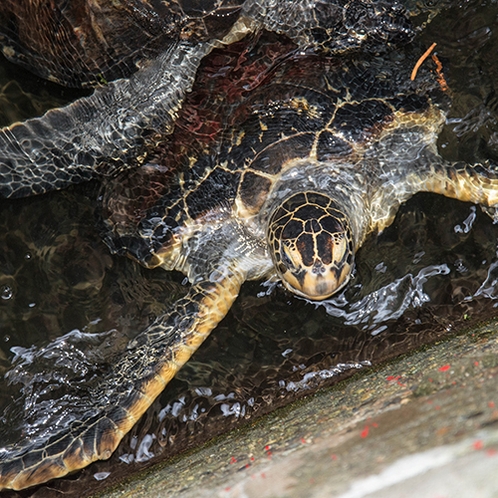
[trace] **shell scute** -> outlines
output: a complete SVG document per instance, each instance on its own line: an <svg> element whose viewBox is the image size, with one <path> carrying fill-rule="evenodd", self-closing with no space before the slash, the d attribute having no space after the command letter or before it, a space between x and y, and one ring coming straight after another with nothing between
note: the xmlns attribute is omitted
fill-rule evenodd
<svg viewBox="0 0 498 498"><path fill-rule="evenodd" d="M317 131L323 129L334 109L335 104L334 99L327 97L323 93L303 87L296 97L296 87L299 83L291 84L293 75L285 75L290 81L286 84L270 84L253 96L248 103L253 108L253 115L261 122L265 129L269 131L268 135L270 139L283 135L304 131Z"/></svg>
<svg viewBox="0 0 498 498"><path fill-rule="evenodd" d="M213 171L193 190L186 196L186 204L190 217L194 219L206 212L217 209L220 205L220 201L234 199L236 194L237 185L239 181L240 174L231 172L218 168Z"/></svg>
<svg viewBox="0 0 498 498"><path fill-rule="evenodd" d="M405 112L422 112L428 109L430 105L427 95L419 95L412 93L405 95L401 95L391 99L389 101L396 109Z"/></svg>
<svg viewBox="0 0 498 498"><path fill-rule="evenodd" d="M347 141L328 130L324 130L319 135L316 148L316 157L318 161L327 161L337 157L346 156L350 154L353 150L351 146Z"/></svg>
<svg viewBox="0 0 498 498"><path fill-rule="evenodd" d="M253 212L260 208L271 188L272 182L268 179L251 171L246 171L243 175L238 194L244 205Z"/></svg>
<svg viewBox="0 0 498 498"><path fill-rule="evenodd" d="M336 112L335 117L331 126L348 139L352 141L364 141L370 134L370 130L374 129L392 117L393 110L384 102L376 100L366 100L359 102L345 104L339 107Z"/></svg>
<svg viewBox="0 0 498 498"><path fill-rule="evenodd" d="M309 156L312 149L315 138L315 133L301 133L289 137L280 139L268 145L260 151L250 163L250 168L271 175L276 175L281 172L283 166L287 161L307 157Z"/></svg>

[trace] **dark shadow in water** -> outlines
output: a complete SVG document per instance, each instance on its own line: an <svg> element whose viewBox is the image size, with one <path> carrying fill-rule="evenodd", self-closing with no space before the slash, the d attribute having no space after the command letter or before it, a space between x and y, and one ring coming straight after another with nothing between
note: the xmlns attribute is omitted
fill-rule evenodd
<svg viewBox="0 0 498 498"><path fill-rule="evenodd" d="M5 491L4 496L82 496L83 487L89 493L157 461L164 459L324 386L330 385L369 365L384 361L496 315L498 292L497 228L479 207L421 193L402 206L394 223L382 235L370 237L358 255L355 278L343 293L318 305L290 295L281 288L257 283L246 284L228 316L183 369L123 442L109 461L97 463L65 479L18 494ZM94 207L99 186L92 184L37 198L0 204L0 371L6 378L0 386L0 441L4 444L18 440L27 420L31 429L44 421L30 418L24 407L26 398L54 410L54 400L95 382L127 342L169 303L186 291L182 276L158 270L148 271L126 259L110 256L95 228ZM440 137L440 151L449 159L477 160L498 157L495 84L498 80L496 8L479 1L448 9L425 28L419 44L429 46L434 40L454 95L449 123Z"/></svg>

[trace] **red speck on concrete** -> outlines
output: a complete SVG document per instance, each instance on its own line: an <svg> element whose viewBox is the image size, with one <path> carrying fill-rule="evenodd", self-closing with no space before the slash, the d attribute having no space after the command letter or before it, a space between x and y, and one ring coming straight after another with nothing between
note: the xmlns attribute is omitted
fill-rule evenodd
<svg viewBox="0 0 498 498"><path fill-rule="evenodd" d="M491 408L495 408L495 403L493 401L489 401L488 403L488 407Z"/></svg>
<svg viewBox="0 0 498 498"><path fill-rule="evenodd" d="M483 448L483 444L482 440L476 440L473 444L473 448L476 450L482 450Z"/></svg>
<svg viewBox="0 0 498 498"><path fill-rule="evenodd" d="M365 438L368 437L369 433L369 426L365 426L360 435L361 435L361 438Z"/></svg>
<svg viewBox="0 0 498 498"><path fill-rule="evenodd" d="M498 454L498 450L494 449L495 448L491 448L486 451L487 456L492 457L492 456L496 456Z"/></svg>
<svg viewBox="0 0 498 498"><path fill-rule="evenodd" d="M446 372L447 371L452 367L448 364L441 366L438 370L442 372Z"/></svg>
<svg viewBox="0 0 498 498"><path fill-rule="evenodd" d="M474 364L474 366L477 366L475 367L479 366L479 361L475 361Z"/></svg>
<svg viewBox="0 0 498 498"><path fill-rule="evenodd" d="M401 379L401 376L397 375L399 376L388 376L387 379L388 382L396 381L396 382L398 385L403 387L407 385L403 383L402 383L400 379Z"/></svg>
<svg viewBox="0 0 498 498"><path fill-rule="evenodd" d="M331 457L331 459L335 461L336 459L337 461L337 457L338 458L336 454L332 454Z"/></svg>
<svg viewBox="0 0 498 498"><path fill-rule="evenodd" d="M228 463L233 464L237 462L237 459L236 458L232 456L230 459L230 462Z"/></svg>

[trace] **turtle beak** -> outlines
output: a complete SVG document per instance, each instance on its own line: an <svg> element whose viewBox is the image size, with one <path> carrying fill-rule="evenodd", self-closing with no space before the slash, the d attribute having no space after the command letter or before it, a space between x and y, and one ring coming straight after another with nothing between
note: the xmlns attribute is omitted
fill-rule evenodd
<svg viewBox="0 0 498 498"><path fill-rule="evenodd" d="M335 265L325 265L319 260L315 261L311 268L301 268L296 271L289 269L282 276L282 281L285 287L292 292L302 297L313 300L323 300L330 297L344 287L349 281L351 276L353 265L352 258Z"/></svg>

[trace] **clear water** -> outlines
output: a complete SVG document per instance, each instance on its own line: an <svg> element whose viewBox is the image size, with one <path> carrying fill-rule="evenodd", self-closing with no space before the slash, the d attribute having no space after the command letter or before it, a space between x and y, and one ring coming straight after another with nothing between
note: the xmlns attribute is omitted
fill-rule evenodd
<svg viewBox="0 0 498 498"><path fill-rule="evenodd" d="M99 462L72 476L29 491L4 496L81 496L82 487L91 492L151 463L166 458L321 387L327 386L357 371L494 317L498 306L498 228L479 207L421 193L402 206L393 225L378 236L370 237L358 255L355 278L343 293L322 303L311 303L286 293L282 288L248 282L227 317L136 426L108 462ZM111 256L99 237L94 210L98 185L92 184L36 198L0 203L0 374L0 442L6 444L39 432L51 432L38 412L29 411L33 403L44 403L48 412L58 405L53 401L93 383L127 343L149 320L186 291L182 276L158 270L145 270L127 259ZM495 2L474 1L451 7L451 2L427 25L426 5L410 2L422 31L420 36L426 46L435 41L453 96L448 125L440 136L439 147L445 158L473 162L487 158L498 160L498 133L496 87L498 83L498 7ZM35 114L75 96L54 86L44 84L5 63L0 73L0 104L2 125Z"/></svg>

